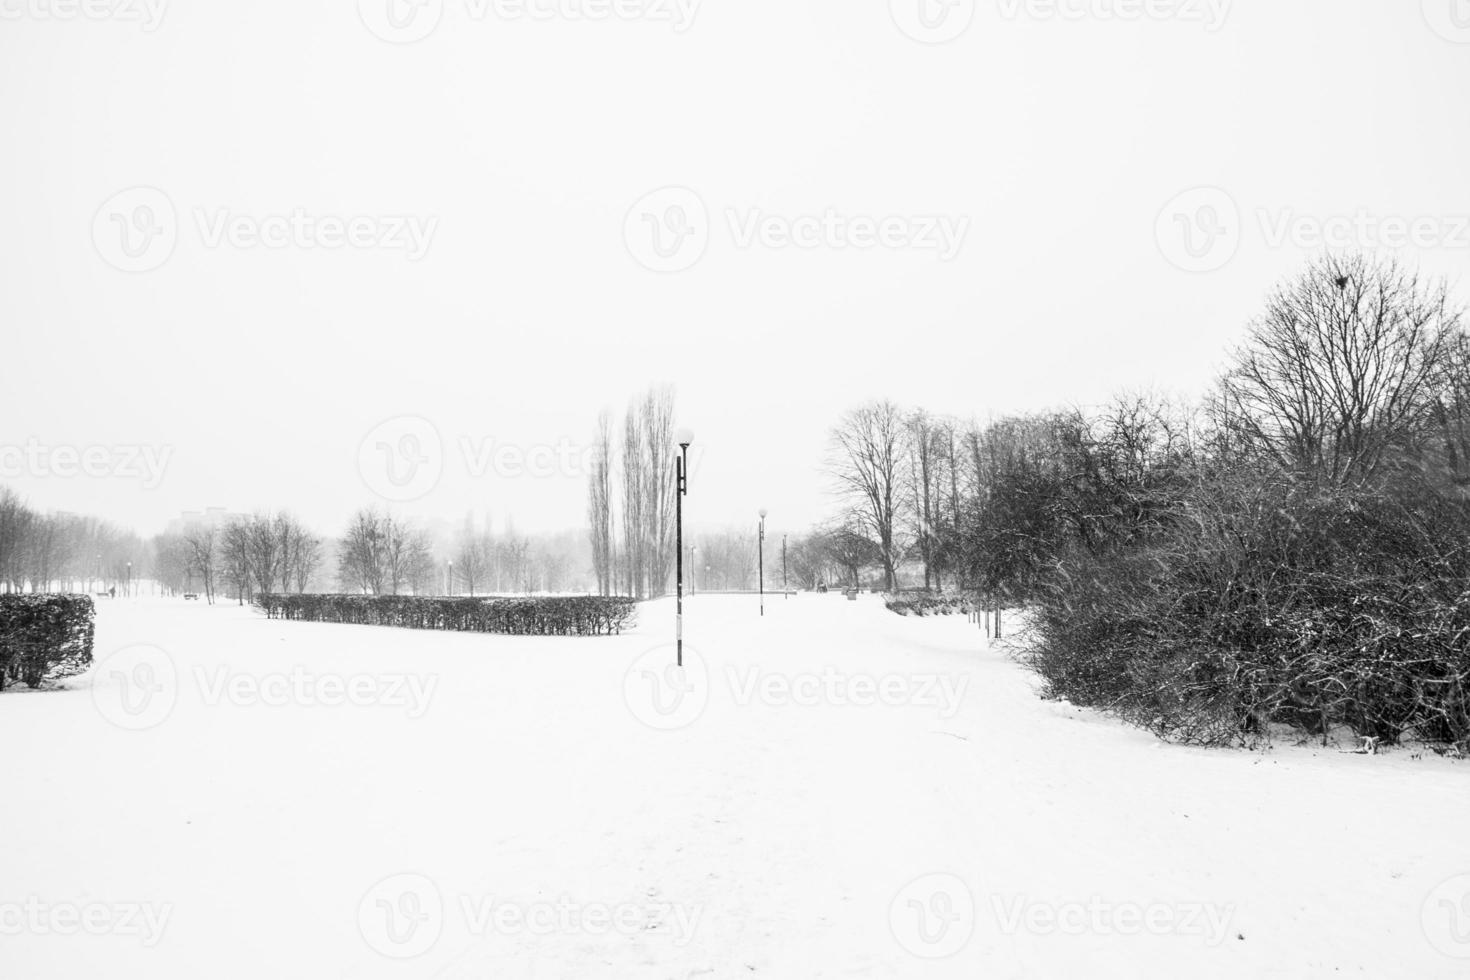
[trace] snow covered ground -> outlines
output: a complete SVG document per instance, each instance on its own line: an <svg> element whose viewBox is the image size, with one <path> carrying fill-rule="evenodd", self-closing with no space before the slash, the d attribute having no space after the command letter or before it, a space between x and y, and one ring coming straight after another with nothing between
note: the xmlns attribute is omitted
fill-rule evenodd
<svg viewBox="0 0 1470 980"><path fill-rule="evenodd" d="M606 640L508 638L268 621L247 609L157 600L100 604L96 668L63 691L0 694L0 725L11 772L0 815L0 977L602 978L1031 977L1466 977L1470 964L1470 767L1447 761L1283 746L1260 754L1171 748L1104 718L1034 698L1032 677L993 650L965 619L902 620L869 596L854 604L834 595L770 600L762 620L753 597L695 596L685 606L691 665L683 679L669 673L672 603L647 605L636 633Z"/></svg>

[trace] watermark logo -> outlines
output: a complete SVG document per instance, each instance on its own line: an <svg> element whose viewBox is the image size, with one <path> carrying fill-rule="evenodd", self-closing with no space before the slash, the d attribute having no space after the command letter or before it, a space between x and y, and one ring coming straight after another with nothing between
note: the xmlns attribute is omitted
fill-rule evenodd
<svg viewBox="0 0 1470 980"><path fill-rule="evenodd" d="M913 956L924 959L942 959L955 955L966 946L973 934L976 922L975 904L972 892L963 880L951 874L936 873L917 878L899 891L890 904L889 921L891 933L900 946Z"/></svg>
<svg viewBox="0 0 1470 980"><path fill-rule="evenodd" d="M1423 14L1430 27L1441 37L1454 43L1463 44L1470 44L1470 0L1422 0Z"/></svg>
<svg viewBox="0 0 1470 980"><path fill-rule="evenodd" d="M273 250L342 250L402 252L410 262L421 261L427 254L438 229L439 218L410 215L318 215L298 207L287 213L262 215L240 214L225 208L194 208L195 223L202 243L208 249L230 248L245 251L261 248Z"/></svg>
<svg viewBox="0 0 1470 980"><path fill-rule="evenodd" d="M549 22L601 23L610 21L667 24L678 34L686 32L693 25L701 0L463 0L462 8L455 11L468 22L478 24L492 19L498 23ZM359 0L359 16L369 31L381 40L394 44L410 44L426 39L440 27L446 11L445 0Z"/></svg>
<svg viewBox="0 0 1470 980"><path fill-rule="evenodd" d="M683 653L683 666L678 666L675 645L663 645L647 651L635 660L624 676L623 691L626 706L637 719L650 727L663 731L682 729L694 723L702 714L708 703L710 692L710 679L704 660L696 650L686 644Z"/></svg>
<svg viewBox="0 0 1470 980"><path fill-rule="evenodd" d="M227 665L211 670L197 666L193 674L206 706L215 707L225 703L238 707L261 706L275 708L290 706L335 708L344 707L399 709L411 720L422 718L428 711L438 685L438 675L395 674L315 674L298 665L287 672L258 675L235 672Z"/></svg>
<svg viewBox="0 0 1470 980"><path fill-rule="evenodd" d="M1022 19L1071 22L1092 21L1115 21L1133 23L1144 21L1167 21L1202 24L1207 32L1216 32L1223 28L1230 14L1234 0L998 0L1002 18L1012 21Z"/></svg>
<svg viewBox="0 0 1470 980"><path fill-rule="evenodd" d="M436 30L444 14L444 0L358 0L359 16L369 31L383 41L395 44L410 44L424 39Z"/></svg>
<svg viewBox="0 0 1470 980"><path fill-rule="evenodd" d="M957 714L968 688L970 677L929 674L878 676L846 673L829 666L820 673L788 674L762 671L755 666L742 671L732 666L726 669L727 679L737 705L744 707L757 702L772 707L812 707L824 705L838 707L918 707L935 709L940 719L949 720Z"/></svg>
<svg viewBox="0 0 1470 980"><path fill-rule="evenodd" d="M172 446L134 445L50 446L31 438L23 445L0 445L0 478L13 479L20 477L71 479L76 478L137 480L144 490L154 490L161 484L173 453Z"/></svg>
<svg viewBox="0 0 1470 980"><path fill-rule="evenodd" d="M97 22L109 21L138 24L144 32L151 33L160 28L170 0L0 0L0 21L20 21L25 20L67 22L82 20Z"/></svg>
<svg viewBox="0 0 1470 980"><path fill-rule="evenodd" d="M1409 216L1376 213L1362 208L1347 214L1307 214L1290 207L1256 208L1246 215L1231 195L1220 188L1208 187L1187 191L1170 202L1159 214L1156 230L1160 252L1176 267L1187 272L1212 272L1221 269L1233 259L1247 235L1272 250L1291 248L1316 253L1325 250L1383 251L1451 249L1470 252L1470 214Z"/></svg>
<svg viewBox="0 0 1470 980"><path fill-rule="evenodd" d="M432 949L442 934L444 923L444 911L442 897L436 884L424 875L405 873L391 876L380 881L369 889L360 901L358 911L358 925L360 933L369 947L381 955L395 959L409 959L420 956Z"/></svg>
<svg viewBox="0 0 1470 980"><path fill-rule="evenodd" d="M470 476L478 478L492 473L500 477L516 479L523 478L539 479L556 477L585 478L594 474L599 452L595 447L581 445L564 438L554 444L537 444L528 446L511 443L500 443L491 438L474 439L461 435L458 442L461 457Z"/></svg>
<svg viewBox="0 0 1470 980"><path fill-rule="evenodd" d="M169 654L157 646L142 644L123 648L111 654L94 667L91 687L94 704L101 715L117 727L132 731L146 730L163 723L173 711L178 699L179 685L177 669Z"/></svg>
<svg viewBox="0 0 1470 980"><path fill-rule="evenodd" d="M1203 938L1208 946L1215 947L1227 941L1235 906L1195 902L1175 903L1110 902L1096 896L1086 902L1070 901L1064 902L1032 901L1026 895L1007 897L991 896L992 912L1003 934L1015 934L1022 931L1036 935L1190 936Z"/></svg>
<svg viewBox="0 0 1470 980"><path fill-rule="evenodd" d="M644 267L659 273L681 272L693 267L704 255L712 235L708 211L702 198L687 187L666 187L647 194L631 207L625 218L624 237L629 253Z"/></svg>
<svg viewBox="0 0 1470 980"><path fill-rule="evenodd" d="M162 939L174 909L172 903L102 902L77 903L73 902L47 903L32 895L23 902L0 902L0 935L119 936L139 939L143 947L153 949Z"/></svg>
<svg viewBox="0 0 1470 980"><path fill-rule="evenodd" d="M140 273L155 270L169 260L177 245L180 230L177 213L169 196L155 187L139 186L121 191L106 201L95 214L92 227L92 239L97 252L110 265L123 272Z"/></svg>
<svg viewBox="0 0 1470 980"><path fill-rule="evenodd" d="M884 249L890 251L931 251L942 261L949 262L958 256L970 228L969 216L927 215L874 217L865 215L847 215L830 208L821 213L791 216L766 213L759 209L729 210L725 213L736 248L747 249L758 246L777 251L791 248L807 251L826 249L835 251Z"/></svg>
<svg viewBox="0 0 1470 980"><path fill-rule="evenodd" d="M493 934L509 936L527 935L541 937L582 933L599 936L615 933L628 939L652 933L668 938L674 947L681 948L694 941L703 907L664 902L580 902L565 894L554 901L539 900L526 902L498 899L492 896L461 895L459 903L467 931L472 935L482 937Z"/></svg>
<svg viewBox="0 0 1470 980"><path fill-rule="evenodd" d="M895 24L909 38L924 44L942 44L958 38L970 28L976 13L976 0L889 0L890 13Z"/></svg>
<svg viewBox="0 0 1470 980"><path fill-rule="evenodd" d="M314 213L300 206L281 213L245 214L226 208L191 208L192 232L205 249L335 251L341 250L399 252L415 263L427 255L439 228L438 217L400 214L347 216ZM122 272L139 273L157 270L171 258L186 227L168 194L154 187L136 187L119 192L102 205L93 218L92 237L95 248L104 261Z"/></svg>
<svg viewBox="0 0 1470 980"><path fill-rule="evenodd" d="M1450 216L1381 216L1360 208L1355 213L1328 216L1301 214L1290 208L1276 210L1258 209L1257 219L1266 244L1273 249L1291 246L1304 250L1319 251L1324 249L1397 250L1411 247L1426 250L1444 248L1470 249L1470 215Z"/></svg>
<svg viewBox="0 0 1470 980"><path fill-rule="evenodd" d="M1429 893L1421 907L1421 923L1425 936L1436 950L1447 957L1470 960L1470 874L1461 874L1443 881Z"/></svg>
<svg viewBox="0 0 1470 980"><path fill-rule="evenodd" d="M437 429L428 419L414 416L400 416L383 422L366 435L360 444L358 452L359 473L365 485L378 496L391 502L406 503L420 499L434 490L442 477L444 466L443 442Z"/></svg>
<svg viewBox="0 0 1470 980"><path fill-rule="evenodd" d="M1239 249L1242 237L1242 225L1239 207L1233 197L1219 187L1200 187L1182 193L1169 202L1158 215L1155 231L1159 249L1167 260L1184 271L1199 273L1218 271L1231 261Z"/></svg>
<svg viewBox="0 0 1470 980"><path fill-rule="evenodd" d="M972 224L969 216L930 214L871 216L828 208L819 213L781 214L758 208L728 208L721 214L733 248L743 250L762 248L774 251L869 251L873 250L931 252L945 263L958 257ZM662 273L683 272L703 258L715 230L708 207L700 195L686 187L669 187L645 195L629 210L624 223L624 239L631 256L647 269Z"/></svg>

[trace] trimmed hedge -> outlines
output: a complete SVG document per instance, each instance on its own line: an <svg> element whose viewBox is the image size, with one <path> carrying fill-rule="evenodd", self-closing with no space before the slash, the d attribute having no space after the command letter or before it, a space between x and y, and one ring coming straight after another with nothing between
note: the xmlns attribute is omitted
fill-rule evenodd
<svg viewBox="0 0 1470 980"><path fill-rule="evenodd" d="M886 597L885 605L888 610L903 616L950 615L963 613L968 614L974 612L976 607L973 596L957 594L910 592L890 594Z"/></svg>
<svg viewBox="0 0 1470 980"><path fill-rule="evenodd" d="M617 635L636 620L636 600L619 597L560 597L482 598L351 595L295 595L261 594L253 600L269 617L292 620L515 635L559 636Z"/></svg>
<svg viewBox="0 0 1470 980"><path fill-rule="evenodd" d="M49 675L63 676L82 672L92 663L95 608L91 596L77 595L0 593L0 689L18 679L34 689Z"/></svg>

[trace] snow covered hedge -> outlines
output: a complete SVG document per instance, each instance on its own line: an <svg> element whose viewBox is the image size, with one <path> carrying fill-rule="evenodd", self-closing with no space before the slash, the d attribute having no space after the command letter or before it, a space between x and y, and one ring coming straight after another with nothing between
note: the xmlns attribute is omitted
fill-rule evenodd
<svg viewBox="0 0 1470 980"><path fill-rule="evenodd" d="M1147 547L1105 556L1071 555L1066 572L1039 595L1030 663L1047 680L1050 693L1078 704L1108 708L1164 737L1204 744L1249 741L1281 723L1319 735L1341 727L1390 745L1406 738L1470 746L1470 552L1466 545L1467 507L1458 501L1426 496L1396 499L1370 492L1289 487L1241 489L1239 500L1199 494L1184 520L1174 522Z"/></svg>
<svg viewBox="0 0 1470 980"><path fill-rule="evenodd" d="M636 616L635 600L618 597L560 597L482 598L354 595L259 594L252 601L270 617L293 620L519 635L574 636L613 635L633 624Z"/></svg>
<svg viewBox="0 0 1470 980"><path fill-rule="evenodd" d="M0 688L19 679L34 689L49 674L61 671L74 673L86 668L92 662L95 608L91 597L83 595L33 594L0 593Z"/></svg>
<svg viewBox="0 0 1470 980"><path fill-rule="evenodd" d="M888 610L904 616L913 615L917 616L938 615L967 614L975 610L974 596L951 594L915 592L901 592L886 595L885 604Z"/></svg>

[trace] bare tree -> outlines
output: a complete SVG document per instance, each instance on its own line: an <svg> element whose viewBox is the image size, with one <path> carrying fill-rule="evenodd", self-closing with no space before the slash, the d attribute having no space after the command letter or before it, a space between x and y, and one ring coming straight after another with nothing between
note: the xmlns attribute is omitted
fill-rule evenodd
<svg viewBox="0 0 1470 980"><path fill-rule="evenodd" d="M1460 315L1450 307L1446 285L1425 283L1393 262L1329 255L1312 264L1302 276L1279 287L1222 380L1216 415L1241 449L1262 454L1284 468L1336 485L1355 484L1379 475L1396 450L1407 448L1421 433L1434 408L1433 387L1451 353Z"/></svg>
<svg viewBox="0 0 1470 980"><path fill-rule="evenodd" d="M36 516L10 488L0 488L0 583L8 591L15 592L21 590L25 576L24 567L29 539Z"/></svg>
<svg viewBox="0 0 1470 980"><path fill-rule="evenodd" d="M635 410L631 407L624 421L621 474L623 485L622 499L624 575L627 595L642 598L646 572L648 529L648 516L644 489L649 483L645 471L649 463L643 442L644 434Z"/></svg>
<svg viewBox="0 0 1470 980"><path fill-rule="evenodd" d="M896 521L901 500L904 423L899 409L889 401L868 404L847 414L832 434L834 452L828 470L836 480L839 492L853 503L855 512L879 546L887 590L894 590L897 581L896 568L900 550L896 536Z"/></svg>
<svg viewBox="0 0 1470 980"><path fill-rule="evenodd" d="M383 552L386 546L381 520L373 510L365 509L357 512L352 519L338 549L338 573L342 588L375 595L383 593Z"/></svg>
<svg viewBox="0 0 1470 980"><path fill-rule="evenodd" d="M613 556L612 471L613 466L611 420L610 414L604 411L599 418L593 451L592 470L589 481L589 519L591 530L592 560L599 595L611 595L616 591Z"/></svg>
<svg viewBox="0 0 1470 980"><path fill-rule="evenodd" d="M250 597L252 574L251 534L249 522L245 520L232 520L224 526L220 543L221 566L226 578L234 587L238 602L242 604Z"/></svg>
<svg viewBox="0 0 1470 980"><path fill-rule="evenodd" d="M189 574L199 574L207 603L213 604L215 600L215 582L218 566L218 542L219 532L213 524L196 524L185 528L182 540L187 553L187 567Z"/></svg>
<svg viewBox="0 0 1470 980"><path fill-rule="evenodd" d="M487 557L486 539L475 531L472 518L467 518L457 543L454 561L454 570L456 581L473 597L476 593L477 587L483 586L489 564Z"/></svg>
<svg viewBox="0 0 1470 980"><path fill-rule="evenodd" d="M674 518L676 483L674 475L674 399L672 387L652 389L646 395L639 412L647 461L643 474L644 480L643 493L648 540L646 562L647 576L645 595L655 597L665 594L672 574L674 561Z"/></svg>

